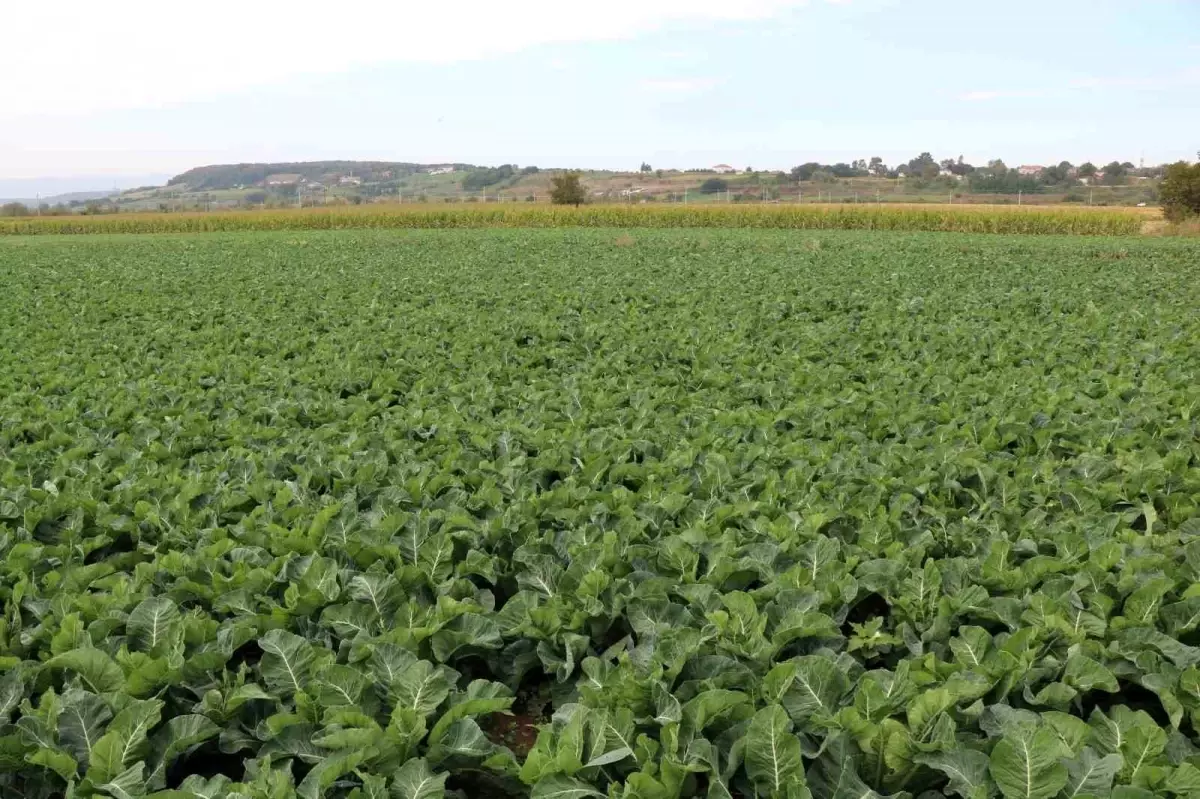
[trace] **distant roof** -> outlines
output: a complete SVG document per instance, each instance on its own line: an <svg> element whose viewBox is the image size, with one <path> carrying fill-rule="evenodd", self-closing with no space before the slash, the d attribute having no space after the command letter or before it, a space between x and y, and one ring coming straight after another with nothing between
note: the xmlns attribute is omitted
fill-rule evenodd
<svg viewBox="0 0 1200 799"><path fill-rule="evenodd" d="M731 165L725 164L718 164L713 167L714 169L721 168L732 168Z"/></svg>

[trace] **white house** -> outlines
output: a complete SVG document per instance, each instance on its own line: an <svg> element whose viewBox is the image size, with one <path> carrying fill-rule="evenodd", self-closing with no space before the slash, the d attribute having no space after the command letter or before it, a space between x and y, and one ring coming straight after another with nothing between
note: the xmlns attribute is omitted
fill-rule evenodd
<svg viewBox="0 0 1200 799"><path fill-rule="evenodd" d="M339 184L344 186L348 185L353 186L358 186L362 184L362 178L355 176L349 175L347 176L343 176L339 178Z"/></svg>
<svg viewBox="0 0 1200 799"><path fill-rule="evenodd" d="M1022 165L1018 167L1018 174L1022 176L1036 176L1041 174L1045 169L1045 167L1040 165Z"/></svg>
<svg viewBox="0 0 1200 799"><path fill-rule="evenodd" d="M736 174L738 170L735 168L727 164L719 164L712 167L712 171L713 171L719 174Z"/></svg>
<svg viewBox="0 0 1200 799"><path fill-rule="evenodd" d="M440 167L436 167L429 169L427 174L432 175L436 175L449 174L455 172L454 166L442 166Z"/></svg>

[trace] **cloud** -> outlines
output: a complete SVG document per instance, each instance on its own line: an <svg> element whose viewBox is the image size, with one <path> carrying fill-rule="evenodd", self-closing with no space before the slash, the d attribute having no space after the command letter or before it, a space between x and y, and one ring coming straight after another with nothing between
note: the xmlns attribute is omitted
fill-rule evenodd
<svg viewBox="0 0 1200 799"><path fill-rule="evenodd" d="M334 73L381 64L403 62L453 63L518 51L538 44L624 39L679 23L714 23L766 19L807 4L807 0L610 0L602 3L554 0L441 0L432 4L408 0L341 0L334 5L316 0L208 0L201 4L141 0L20 2L4 10L0 73L8 76L0 103L0 119L41 114L74 114L122 108L139 108L194 101L289 80L302 75Z"/></svg>
<svg viewBox="0 0 1200 799"><path fill-rule="evenodd" d="M661 94L672 94L677 95L697 93L720 85L722 81L716 78L707 77L703 78L649 79L640 82L639 87L644 91Z"/></svg>
<svg viewBox="0 0 1200 799"><path fill-rule="evenodd" d="M986 90L976 90L963 93L958 98L964 101L973 102L1012 99L1032 99L1059 96L1073 92L1092 90L1127 89L1158 90L1200 83L1200 67L1193 67L1165 75L1136 77L1122 76L1090 77L1077 79L1055 86L1020 89Z"/></svg>
<svg viewBox="0 0 1200 799"><path fill-rule="evenodd" d="M960 99L968 101L985 101L1001 99L1030 98L1043 97L1049 93L1045 90L983 90L967 92L961 95Z"/></svg>

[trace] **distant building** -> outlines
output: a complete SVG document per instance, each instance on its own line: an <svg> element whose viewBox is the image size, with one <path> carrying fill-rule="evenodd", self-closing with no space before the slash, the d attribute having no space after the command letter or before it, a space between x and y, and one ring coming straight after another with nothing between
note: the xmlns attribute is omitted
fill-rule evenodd
<svg viewBox="0 0 1200 799"><path fill-rule="evenodd" d="M1036 176L1041 174L1045 169L1045 167L1040 165L1022 165L1018 167L1018 174L1022 176Z"/></svg>
<svg viewBox="0 0 1200 799"><path fill-rule="evenodd" d="M432 175L450 174L456 171L454 166L443 166L439 167L436 167L429 169L427 174Z"/></svg>
<svg viewBox="0 0 1200 799"><path fill-rule="evenodd" d="M362 179L359 177L350 175L348 176L343 176L339 178L339 184L344 186L348 185L353 186L358 186L362 184Z"/></svg>
<svg viewBox="0 0 1200 799"><path fill-rule="evenodd" d="M293 185L302 182L302 176L298 174L282 173L270 175L265 178L265 186L280 186Z"/></svg>
<svg viewBox="0 0 1200 799"><path fill-rule="evenodd" d="M736 174L738 170L735 168L727 164L719 164L712 167L712 171L713 171L719 174Z"/></svg>

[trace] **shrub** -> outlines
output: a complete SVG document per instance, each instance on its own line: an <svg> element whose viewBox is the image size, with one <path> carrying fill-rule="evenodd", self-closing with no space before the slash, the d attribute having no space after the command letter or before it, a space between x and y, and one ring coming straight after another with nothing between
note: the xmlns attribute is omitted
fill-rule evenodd
<svg viewBox="0 0 1200 799"><path fill-rule="evenodd" d="M728 184L725 180L718 178L711 178L704 181L699 188L700 192L706 194L712 194L724 192L728 190Z"/></svg>
<svg viewBox="0 0 1200 799"><path fill-rule="evenodd" d="M577 171L568 171L553 176L550 194L552 203L559 205L573 205L577 207L585 201L585 191L581 181L581 174Z"/></svg>
<svg viewBox="0 0 1200 799"><path fill-rule="evenodd" d="M1200 162L1193 165L1181 161L1167 167L1160 188L1160 198L1164 215L1169 221L1179 222L1193 216L1200 216Z"/></svg>

